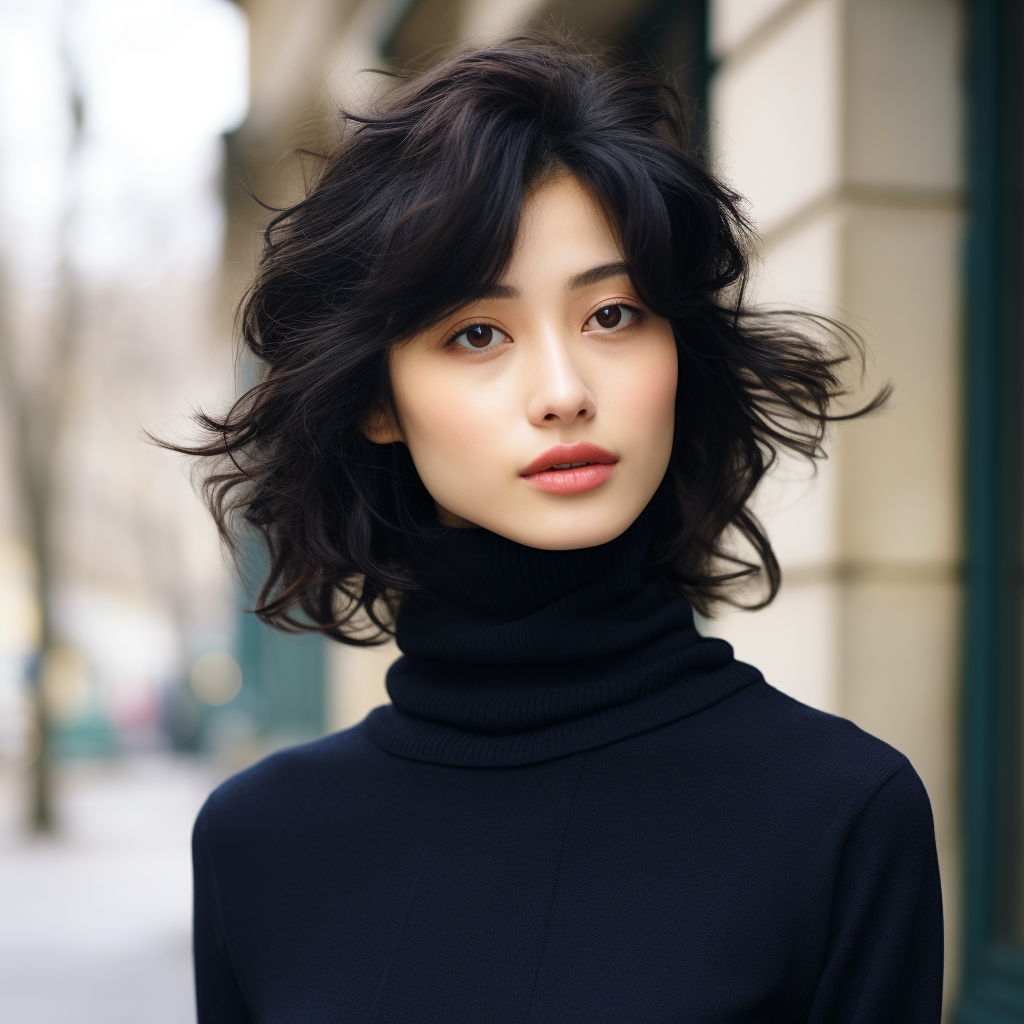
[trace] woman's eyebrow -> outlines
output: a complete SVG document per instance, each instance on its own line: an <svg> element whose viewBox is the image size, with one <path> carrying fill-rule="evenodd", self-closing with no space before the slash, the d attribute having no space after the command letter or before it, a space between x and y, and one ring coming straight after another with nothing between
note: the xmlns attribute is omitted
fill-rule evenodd
<svg viewBox="0 0 1024 1024"><path fill-rule="evenodd" d="M628 268L626 262L618 261L600 265L573 276L567 284L567 290L571 291L599 283L609 278L624 275L628 276Z"/></svg>
<svg viewBox="0 0 1024 1024"><path fill-rule="evenodd" d="M494 283L485 286L478 290L473 292L469 300L470 302L491 299L516 299L522 297L519 290L511 286Z"/></svg>

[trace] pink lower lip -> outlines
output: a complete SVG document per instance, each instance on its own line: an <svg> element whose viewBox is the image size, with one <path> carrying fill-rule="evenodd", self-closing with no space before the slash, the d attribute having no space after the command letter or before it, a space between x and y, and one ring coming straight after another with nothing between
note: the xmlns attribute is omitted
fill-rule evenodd
<svg viewBox="0 0 1024 1024"><path fill-rule="evenodd" d="M610 478L615 468L614 464L591 464L575 468L558 470L552 469L522 476L522 479L538 489L552 494L576 494L592 490L600 486Z"/></svg>

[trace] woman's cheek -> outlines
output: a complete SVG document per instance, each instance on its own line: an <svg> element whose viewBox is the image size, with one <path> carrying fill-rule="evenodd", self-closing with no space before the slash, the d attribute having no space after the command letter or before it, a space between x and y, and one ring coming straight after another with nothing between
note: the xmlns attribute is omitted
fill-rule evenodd
<svg viewBox="0 0 1024 1024"><path fill-rule="evenodd" d="M419 474L435 500L452 502L470 497L466 492L478 489L497 466L498 459L492 434L496 428L495 410L473 393L464 393L448 380L441 385L418 389L415 407L407 409L405 427L408 444Z"/></svg>
<svg viewBox="0 0 1024 1024"><path fill-rule="evenodd" d="M674 346L671 360L665 362L660 371L648 385L648 393L644 403L651 409L656 426L662 435L662 442L670 451L674 432L675 408L678 385L678 363Z"/></svg>
<svg viewBox="0 0 1024 1024"><path fill-rule="evenodd" d="M642 357L631 360L629 373L619 372L608 380L607 395L616 408L616 418L624 431L628 433L641 448L654 455L670 450L674 426L678 365L676 349L673 340L669 347L662 343L654 345Z"/></svg>

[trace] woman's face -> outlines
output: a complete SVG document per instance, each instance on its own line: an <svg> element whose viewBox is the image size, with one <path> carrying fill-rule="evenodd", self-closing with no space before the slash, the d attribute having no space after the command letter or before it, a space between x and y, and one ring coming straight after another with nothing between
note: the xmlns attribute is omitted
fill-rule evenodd
<svg viewBox="0 0 1024 1024"><path fill-rule="evenodd" d="M642 307L622 263L622 254L600 205L573 177L561 174L538 187L525 202L513 257L494 293L468 304L443 321L393 348L389 364L398 423L376 422L366 428L368 436L379 443L403 440L444 524L481 527L520 543L540 549L572 549L604 544L624 532L648 503L666 472L672 445L678 357L671 326Z"/></svg>

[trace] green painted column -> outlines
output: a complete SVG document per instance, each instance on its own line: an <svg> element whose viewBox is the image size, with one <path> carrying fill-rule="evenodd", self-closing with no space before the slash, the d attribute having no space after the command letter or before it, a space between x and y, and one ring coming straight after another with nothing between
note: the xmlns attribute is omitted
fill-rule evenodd
<svg viewBox="0 0 1024 1024"><path fill-rule="evenodd" d="M326 676L325 639L319 634L293 635L282 633L267 626L250 613L240 611L238 627L238 659L242 672L242 705L252 717L258 738L271 746L307 740L322 735L326 730L325 707Z"/></svg>

